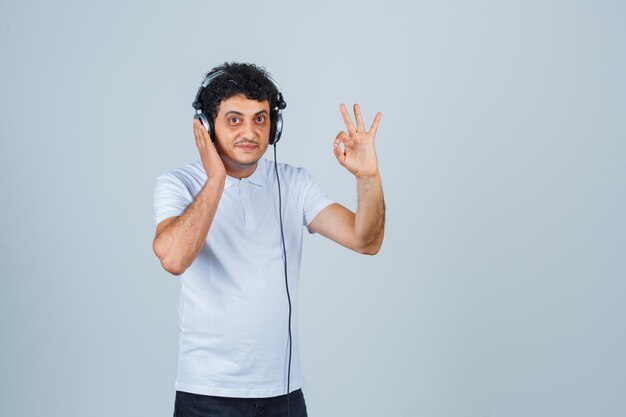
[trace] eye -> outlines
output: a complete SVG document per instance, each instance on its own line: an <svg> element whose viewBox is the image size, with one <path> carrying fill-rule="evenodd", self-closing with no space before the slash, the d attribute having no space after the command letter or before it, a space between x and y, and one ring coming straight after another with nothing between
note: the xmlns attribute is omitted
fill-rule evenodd
<svg viewBox="0 0 626 417"><path fill-rule="evenodd" d="M233 124L237 124L239 122L239 118L237 117L230 117L229 120L230 123Z"/></svg>
<svg viewBox="0 0 626 417"><path fill-rule="evenodd" d="M257 116L256 121L257 123L261 124L265 122L266 118L265 116Z"/></svg>

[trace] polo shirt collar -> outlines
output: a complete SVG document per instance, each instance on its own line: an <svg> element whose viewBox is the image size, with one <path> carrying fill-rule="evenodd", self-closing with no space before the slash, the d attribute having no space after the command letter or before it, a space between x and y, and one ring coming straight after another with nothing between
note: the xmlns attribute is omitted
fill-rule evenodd
<svg viewBox="0 0 626 417"><path fill-rule="evenodd" d="M266 183L266 175L267 165L263 159L258 161L255 171L248 177L244 179L251 183L255 185L264 187ZM225 188L228 188L232 186L237 184L240 180L231 176L227 175L225 183Z"/></svg>

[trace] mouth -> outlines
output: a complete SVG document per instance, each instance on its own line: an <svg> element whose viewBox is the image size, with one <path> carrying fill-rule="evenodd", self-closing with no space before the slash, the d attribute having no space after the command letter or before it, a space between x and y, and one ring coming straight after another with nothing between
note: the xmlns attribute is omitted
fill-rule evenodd
<svg viewBox="0 0 626 417"><path fill-rule="evenodd" d="M243 151L251 151L256 149L259 146L253 143L239 143L241 144L236 144L235 147Z"/></svg>

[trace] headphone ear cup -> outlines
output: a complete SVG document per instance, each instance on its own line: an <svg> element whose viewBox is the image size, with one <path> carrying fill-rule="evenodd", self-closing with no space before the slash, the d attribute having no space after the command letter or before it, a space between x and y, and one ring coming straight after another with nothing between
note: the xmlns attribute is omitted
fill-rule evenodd
<svg viewBox="0 0 626 417"><path fill-rule="evenodd" d="M211 137L212 142L215 143L216 139L215 135L214 122L212 118L208 118L207 121L207 125L209 126L207 129L208 132L210 137Z"/></svg>
<svg viewBox="0 0 626 417"><path fill-rule="evenodd" d="M276 127L276 123L277 113L273 111L270 114L270 128L269 141L269 145L273 145L275 142Z"/></svg>
<svg viewBox="0 0 626 417"><path fill-rule="evenodd" d="M276 144L280 139L282 132L283 122L282 115L280 111L273 111L270 116L271 126L270 133L269 144L272 145Z"/></svg>

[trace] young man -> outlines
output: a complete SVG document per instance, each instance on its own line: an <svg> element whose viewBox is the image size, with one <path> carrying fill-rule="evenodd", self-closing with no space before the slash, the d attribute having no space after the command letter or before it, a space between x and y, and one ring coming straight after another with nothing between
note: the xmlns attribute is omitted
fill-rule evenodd
<svg viewBox="0 0 626 417"><path fill-rule="evenodd" d="M198 94L195 106L202 121L194 118L193 129L200 160L157 178L154 202L154 218L157 225L153 248L162 265L168 272L182 277L179 317L180 338L176 387L175 417L225 415L306 416L299 356L297 326L298 282L304 225L312 233L318 233L350 249L367 254L376 254L382 245L384 226L384 202L374 140L381 114L376 115L369 131L365 128L358 105L354 106L356 127L343 104L339 107L348 131L338 133L334 143L334 153L339 163L357 178L358 206L356 214L329 199L306 170L283 164L275 165L262 157L269 145L280 138L284 101L276 85L266 72L252 64L227 63L210 71Z"/></svg>

